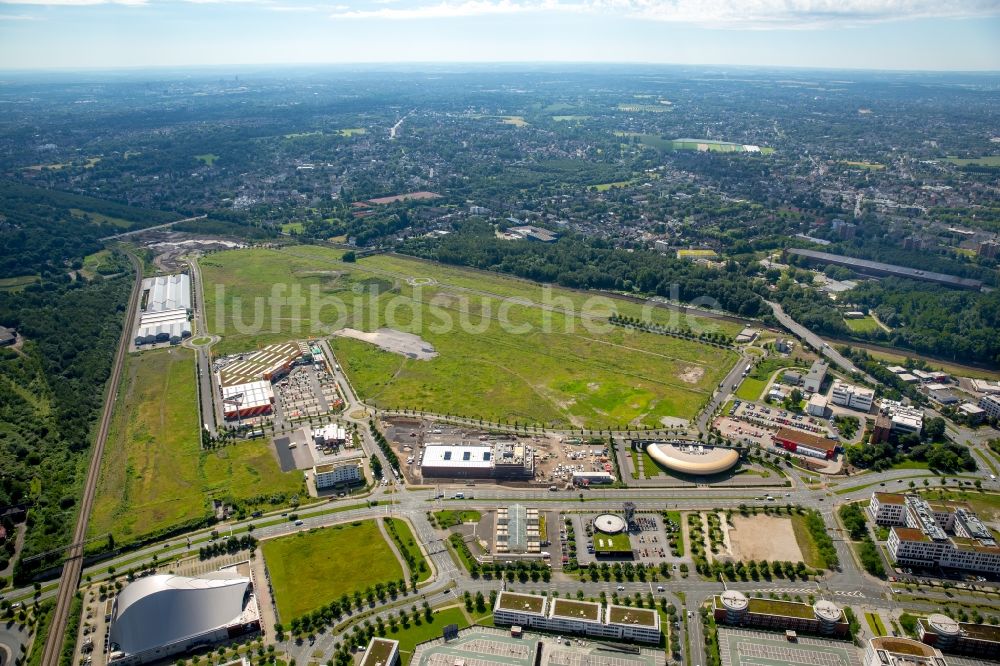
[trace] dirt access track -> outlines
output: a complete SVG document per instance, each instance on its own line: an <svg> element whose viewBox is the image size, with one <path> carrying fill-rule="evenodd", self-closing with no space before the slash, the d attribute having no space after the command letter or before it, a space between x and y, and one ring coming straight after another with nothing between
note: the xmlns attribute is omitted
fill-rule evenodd
<svg viewBox="0 0 1000 666"><path fill-rule="evenodd" d="M373 344L384 350L418 360L429 360L439 355L433 346L417 335L388 328L380 328L373 332L367 332L349 328L344 328L334 332L336 336L352 338Z"/></svg>

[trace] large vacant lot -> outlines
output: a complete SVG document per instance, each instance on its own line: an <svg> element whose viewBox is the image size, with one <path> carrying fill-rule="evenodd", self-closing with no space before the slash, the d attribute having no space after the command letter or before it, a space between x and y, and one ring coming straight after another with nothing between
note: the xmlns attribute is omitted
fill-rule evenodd
<svg viewBox="0 0 1000 666"><path fill-rule="evenodd" d="M121 543L157 533L167 528L207 517L211 498L243 500L260 495L298 492L301 486L301 476L282 474L267 444L259 440L237 444L211 451L202 451L195 381L194 352L183 347L146 352L128 357L105 452L90 528L91 535L110 533Z"/></svg>
<svg viewBox="0 0 1000 666"><path fill-rule="evenodd" d="M734 559L743 561L758 560L775 560L796 562L803 561L803 555L798 543L791 518L766 516L761 514L747 517L734 515L730 537Z"/></svg>
<svg viewBox="0 0 1000 666"><path fill-rule="evenodd" d="M286 623L345 595L352 595L356 591L364 592L370 585L403 579L403 571L399 562L382 536L376 522L371 520L298 533L290 536L264 541L262 547L281 622Z"/></svg>
<svg viewBox="0 0 1000 666"><path fill-rule="evenodd" d="M281 250L259 249L220 252L202 260L209 327L224 338L217 350L222 353L255 349L257 345L312 335L327 335L345 326L370 332L383 326L419 335L439 353L431 360L412 359L355 339L334 337L330 343L362 398L377 407L416 409L492 420L590 428L661 425L663 417L693 417L737 358L733 353L684 340L611 326L606 319L613 309L623 316L640 317L640 305L624 300L605 298L584 316L567 314L567 309L579 313L589 294L548 288L511 278L389 255L362 258L356 263L341 263L339 251L303 246ZM736 325L693 319L673 324L712 325L718 331L733 334ZM673 312L655 308L653 319L668 324ZM291 294L297 303L282 300Z"/></svg>

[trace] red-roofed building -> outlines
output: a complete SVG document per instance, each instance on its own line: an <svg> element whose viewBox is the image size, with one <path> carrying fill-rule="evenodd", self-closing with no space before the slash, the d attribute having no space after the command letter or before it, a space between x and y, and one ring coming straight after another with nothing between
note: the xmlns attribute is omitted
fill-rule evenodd
<svg viewBox="0 0 1000 666"><path fill-rule="evenodd" d="M782 428L772 437L775 444L791 452L816 458L829 459L833 458L837 447L837 441L789 428Z"/></svg>

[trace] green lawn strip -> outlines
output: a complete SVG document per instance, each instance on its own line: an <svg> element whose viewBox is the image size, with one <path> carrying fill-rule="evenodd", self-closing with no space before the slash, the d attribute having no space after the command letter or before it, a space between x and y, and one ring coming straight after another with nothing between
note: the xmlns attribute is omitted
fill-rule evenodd
<svg viewBox="0 0 1000 666"><path fill-rule="evenodd" d="M817 545L806 524L806 517L801 515L793 515L791 518L793 529L797 543L802 553L803 561L807 566L818 568L823 568L824 564Z"/></svg>
<svg viewBox="0 0 1000 666"><path fill-rule="evenodd" d="M387 530L406 561L412 575L416 573L418 583L428 580L432 574L431 569L420 549L419 545L414 537L408 522L399 518L386 518L385 521Z"/></svg>
<svg viewBox="0 0 1000 666"><path fill-rule="evenodd" d="M875 636L885 636L887 632L881 619L878 613L874 612L866 612L865 617L868 624Z"/></svg>
<svg viewBox="0 0 1000 666"><path fill-rule="evenodd" d="M662 470L659 464L654 461L645 449L642 452L644 468L645 478L649 479L660 475Z"/></svg>
<svg viewBox="0 0 1000 666"><path fill-rule="evenodd" d="M456 624L460 629L468 627L470 623L463 610L459 607L452 607L439 610L432 614L432 621L428 624L421 616L422 624L418 625L412 622L408 628L397 627L395 633L387 626L384 637L399 641L398 647L401 663L405 666L410 663L415 647L419 644L440 637L444 627L450 624Z"/></svg>
<svg viewBox="0 0 1000 666"><path fill-rule="evenodd" d="M473 566L476 562L469 549L467 544L462 540L462 536L458 534L451 534L447 540L448 546L451 551L458 559L459 563L463 565L467 571L471 571Z"/></svg>
<svg viewBox="0 0 1000 666"><path fill-rule="evenodd" d="M368 587L380 582L396 581L403 577L402 568L373 520L368 520L319 529L264 541L262 548L281 621L286 622L318 608L341 595L364 591Z"/></svg>
<svg viewBox="0 0 1000 666"><path fill-rule="evenodd" d="M686 552L683 534L683 525L681 513L680 511L668 511L666 516L678 526L678 530L674 533L676 536L680 547L680 551L682 555Z"/></svg>

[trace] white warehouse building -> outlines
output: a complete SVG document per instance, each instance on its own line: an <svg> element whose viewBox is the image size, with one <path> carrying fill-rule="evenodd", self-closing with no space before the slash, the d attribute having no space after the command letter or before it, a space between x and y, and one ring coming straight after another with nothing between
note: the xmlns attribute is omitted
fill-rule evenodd
<svg viewBox="0 0 1000 666"><path fill-rule="evenodd" d="M192 328L189 316L191 307L190 278L185 274L170 275L144 279L141 286L140 312L138 325L135 336L135 345L140 345L167 342L175 344L192 335Z"/></svg>

